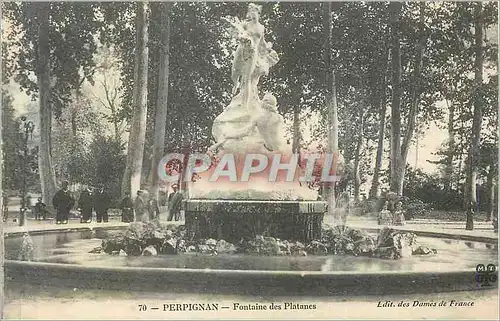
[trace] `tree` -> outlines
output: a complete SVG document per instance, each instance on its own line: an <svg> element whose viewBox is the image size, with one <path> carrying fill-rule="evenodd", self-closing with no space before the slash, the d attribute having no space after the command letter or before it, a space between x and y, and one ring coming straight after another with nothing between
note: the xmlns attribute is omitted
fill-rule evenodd
<svg viewBox="0 0 500 321"><path fill-rule="evenodd" d="M85 157L87 166L88 183L90 186L101 187L105 189L109 194L115 206L119 206L119 200L121 200L120 189L122 183L121 176L125 170L126 162L126 157L124 154L124 143L115 141L114 137L107 137L100 135L96 135L88 147L88 151Z"/></svg>
<svg viewBox="0 0 500 321"><path fill-rule="evenodd" d="M5 5L5 16L12 25L7 38L17 53L9 57L9 71L24 91L34 99L39 98L39 122L40 135L39 158L39 170L42 189L42 197L48 205L56 189L56 181L51 152L51 139L52 115L58 117L64 108L70 101L74 90L80 88L84 78L91 82L94 69L93 55L95 51L95 35L100 26L94 10L97 5L92 3L34 2L12 2Z"/></svg>
<svg viewBox="0 0 500 321"><path fill-rule="evenodd" d="M364 139L364 131L366 119L366 107L362 106L363 109L360 110L360 114L358 118L357 133L354 160L353 174L354 176L354 198L357 203L360 198L360 190L362 178L360 172L360 165L362 157L362 150Z"/></svg>
<svg viewBox="0 0 500 321"><path fill-rule="evenodd" d="M409 103L409 110L407 116L408 120L404 134L403 140L401 141L402 132L401 127L401 103L403 88L401 77L401 62L400 33L402 28L399 17L403 4L394 2L390 4L389 8L391 17L390 19L392 38L392 91L393 89L391 108L391 155L390 162L391 166L390 173L391 177L390 182L390 190L401 196L403 192L403 185L408 152L414 132L421 92L421 74L423 57L428 35L424 29L424 5L420 2L420 36L415 51L415 58L411 87L411 97Z"/></svg>
<svg viewBox="0 0 500 321"><path fill-rule="evenodd" d="M37 76L39 94L40 144L39 170L42 189L42 199L47 204L51 204L52 197L56 192L56 181L54 168L52 160L51 149L52 109L51 99L50 68L49 22L50 8L50 3L39 3L36 18L39 25L38 34L38 54L37 58L38 64L36 72Z"/></svg>
<svg viewBox="0 0 500 321"><path fill-rule="evenodd" d="M3 202L3 198L4 188L5 184L3 184L4 178L4 169L3 152L4 120L4 108L0 108L0 116L1 120L0 127L0 146L2 150L0 152L0 191L2 195L0 199L0 211L3 217L3 208L4 210ZM2 254L0 257L0 278L4 281L4 266L5 252L4 237L0 238L0 250ZM4 294L4 282L0 286L0 318L3 318ZM4 235L4 224L3 219L0 223L0 235ZM2 95L1 99L4 100L4 94L2 90ZM2 102L2 107L4 106L4 102ZM2 16L0 11L0 17ZM2 51L4 48L2 45ZM2 59L3 57L3 51L2 53Z"/></svg>
<svg viewBox="0 0 500 321"><path fill-rule="evenodd" d="M93 96L99 104L110 112L103 113L103 116L112 124L114 137L117 142L121 142L124 131L124 120L120 114L121 110L120 103L122 93L119 79L120 65L117 56L116 50L111 46L107 45L103 45L100 49L98 56L95 58L98 60L96 70L96 76L101 76L100 84L104 91L104 96L98 96L96 93L92 92Z"/></svg>
<svg viewBox="0 0 500 321"><path fill-rule="evenodd" d="M231 88L230 71L231 66L229 34L225 22L219 17L229 14L244 14L245 5L241 3L197 3L179 2L171 5L170 11L171 27L169 46L172 53L169 57L169 88L182 88L182 90L171 90L168 95L165 137L165 150L169 152L178 152L187 147L193 152L204 151L212 144L211 129L213 120L230 101L229 92ZM120 117L129 120L132 114L131 109L133 105L132 95L134 82L132 57L134 56L133 39L135 28L129 19L135 15L129 3L111 4L101 3L108 29L103 41L116 47L122 67L122 96ZM164 24L161 13L161 3L151 3L152 9L148 29L149 44L148 81L148 109L146 139L143 176L146 177L152 162L155 114L158 94L161 39ZM190 21L189 25L185 23L186 19Z"/></svg>
<svg viewBox="0 0 500 321"><path fill-rule="evenodd" d="M122 197L129 191L133 196L140 189L143 159L143 154L145 141L147 108L147 88L148 66L148 36L149 14L149 5L145 2L137 2L136 7L136 42L134 80L134 109L127 151L127 160L122 183Z"/></svg>
<svg viewBox="0 0 500 321"><path fill-rule="evenodd" d="M155 193L158 189L159 180L156 169L164 153L165 145L166 120L168 112L169 75L169 63L170 55L169 51L170 39L170 10L171 4L167 2L161 3L161 16L163 24L160 47L160 63L158 87L158 94L156 106L156 115L154 129L154 144L152 162L152 183Z"/></svg>
<svg viewBox="0 0 500 321"><path fill-rule="evenodd" d="M442 18L433 31L433 41L429 48L432 52L431 62L434 68L426 73L436 80L432 81L438 89L441 99L445 100L448 114L444 128L448 133L448 140L437 153L440 157L439 161L433 162L440 166L446 188L452 194L461 192L464 208L468 208L468 202L463 190L466 173L464 162L469 151L472 132L473 115L472 108L474 97L475 36L473 31L475 3L448 3L435 12ZM483 126L480 145L494 141L493 138L485 140L491 131L495 131L496 123L492 127L488 124L493 120L498 109L489 107L495 104L497 94L486 88L495 85L496 81L497 59L497 41L489 41L489 29L497 23L497 2L483 2L482 28L486 30L483 41L483 50L485 77L482 94L484 99L483 108ZM478 179L486 178L487 166L480 165ZM483 159L482 151L480 158Z"/></svg>
<svg viewBox="0 0 500 321"><path fill-rule="evenodd" d="M327 92L326 101L328 108L328 122L329 126L328 131L328 138L327 153L334 156L334 162L338 161L339 150L338 147L338 112L336 88L335 71L332 61L332 26L332 3L328 2L325 6L325 35L327 40L326 45L325 57ZM324 191L328 205L328 214L333 216L335 212L335 194L334 184L329 184L324 187Z"/></svg>
<svg viewBox="0 0 500 321"><path fill-rule="evenodd" d="M479 159L479 147L481 127L482 125L484 99L483 95L483 70L484 66L483 47L483 33L482 10L482 3L478 2L475 7L474 14L475 19L474 24L475 44L474 81L474 93L473 91L474 106L472 130L467 160L465 196L466 197L467 211L466 230L473 230L474 226L473 215L476 202L476 181Z"/></svg>
<svg viewBox="0 0 500 321"><path fill-rule="evenodd" d="M302 118L306 119L315 111L322 109L324 104L324 95L326 87L324 59L326 38L323 30L326 26L317 22L324 20L325 12L321 3L282 2L265 5L263 11L263 19L269 33L268 37L273 43L273 48L278 52L280 60L270 71L269 77L263 79L263 90L272 92L277 98L280 112L286 118L292 119L292 151L298 153L303 148L308 147L301 134ZM297 51L305 53L298 55Z"/></svg>
<svg viewBox="0 0 500 321"><path fill-rule="evenodd" d="M99 112L88 98L80 94L74 93L79 98L74 98L63 111L53 126L51 135L52 141L52 156L57 177L76 183L87 184L89 169L95 161L86 158L89 146L95 137L103 134L102 122L102 118Z"/></svg>
<svg viewBox="0 0 500 321"><path fill-rule="evenodd" d="M386 76L389 57L389 46L387 43L385 46L381 67L382 75L379 79L379 86L374 96L374 107L379 110L379 121L378 136L376 157L373 174L371 187L369 193L369 198L377 198L379 187L379 180L382 164L382 160L384 149L384 142L386 126L387 99L386 94L387 89L386 82Z"/></svg>

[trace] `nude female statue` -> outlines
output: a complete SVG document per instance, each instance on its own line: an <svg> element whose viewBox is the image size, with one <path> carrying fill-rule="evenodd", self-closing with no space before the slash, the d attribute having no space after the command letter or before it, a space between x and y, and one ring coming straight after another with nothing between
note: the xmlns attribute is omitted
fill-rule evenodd
<svg viewBox="0 0 500 321"><path fill-rule="evenodd" d="M261 76L268 74L270 68L278 62L278 54L272 49L272 45L264 40L265 27L259 22L261 6L249 3L246 19L242 22L236 17L226 20L232 24L233 37L237 39L238 45L235 53L231 73L231 78L233 82L233 95L238 94L232 98L230 105L225 108L223 113L217 116L212 127L212 134L217 143L209 148L209 152L216 150L230 140L243 139L246 135L250 138L247 142L260 149L260 141L267 140L265 145L268 150L276 150L278 145L276 141L271 142L270 138L273 134L269 132L280 126L269 124L270 118L265 119L264 114L278 122L280 115L276 113L276 98L269 94L264 97L265 102L260 100L257 86ZM231 148L229 143L225 147ZM272 109L264 110L268 107ZM235 149L240 149L238 145Z"/></svg>
<svg viewBox="0 0 500 321"><path fill-rule="evenodd" d="M234 21L230 21L233 27L233 36L237 39L239 43L234 56L231 78L233 82L233 95L235 95L239 89L242 96L243 104L247 106L251 98L258 99L257 85L261 76L268 74L269 68L276 64L278 60L277 54L272 48L272 44L265 41L264 38L265 28L259 21L260 14L262 7L251 3L248 7L247 15L245 20L241 21L236 17Z"/></svg>

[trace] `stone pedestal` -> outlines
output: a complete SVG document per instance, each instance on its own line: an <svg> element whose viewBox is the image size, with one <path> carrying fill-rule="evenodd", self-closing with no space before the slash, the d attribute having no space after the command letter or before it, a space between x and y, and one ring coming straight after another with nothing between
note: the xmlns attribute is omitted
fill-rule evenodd
<svg viewBox="0 0 500 321"><path fill-rule="evenodd" d="M242 239L250 239L258 235L270 236L282 239L306 242L321 238L322 221L327 208L326 202L316 201L293 201L239 200L202 200L190 199L185 202L185 222L188 236L191 240L212 238L217 239L223 239L230 242L238 242Z"/></svg>

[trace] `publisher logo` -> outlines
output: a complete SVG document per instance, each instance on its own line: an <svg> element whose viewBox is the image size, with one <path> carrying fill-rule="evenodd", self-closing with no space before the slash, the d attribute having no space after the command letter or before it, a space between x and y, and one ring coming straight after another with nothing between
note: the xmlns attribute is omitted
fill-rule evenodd
<svg viewBox="0 0 500 321"><path fill-rule="evenodd" d="M484 287L491 286L496 283L498 278L497 275L497 267L493 264L483 265L485 264L477 264L476 269L475 278L477 286Z"/></svg>

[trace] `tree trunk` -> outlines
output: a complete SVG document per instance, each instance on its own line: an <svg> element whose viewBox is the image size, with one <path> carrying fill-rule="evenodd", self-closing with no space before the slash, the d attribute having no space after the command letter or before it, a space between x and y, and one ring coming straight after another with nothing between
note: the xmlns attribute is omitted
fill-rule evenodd
<svg viewBox="0 0 500 321"><path fill-rule="evenodd" d="M463 192L464 196L465 195L465 191L461 184L461 178L462 180L461 172L462 174L462 169L465 165L463 159L463 149L461 145L460 150L460 152L458 156L458 169L456 177L456 182L457 190ZM460 130L462 133L464 132L465 122L462 118L460 124ZM463 197L463 207L466 208L466 197Z"/></svg>
<svg viewBox="0 0 500 321"><path fill-rule="evenodd" d="M421 10L420 14L421 22L420 38L416 48L415 66L413 72L413 81L411 86L412 90L408 120L402 143L400 143L401 127L401 121L400 108L401 102L399 96L398 102L395 106L396 115L394 119L393 128L394 128L393 143L395 147L393 160L395 160L394 171L391 175L391 191L395 192L399 196L403 195L404 178L406 169L407 158L411 141L415 131L416 121L420 99L420 82L423 57L428 35L425 33L423 21L424 17L424 6L421 2ZM399 69L400 74L400 52L399 55ZM401 88L398 88L399 95ZM399 38L397 45L399 47Z"/></svg>
<svg viewBox="0 0 500 321"><path fill-rule="evenodd" d="M354 197L356 204L359 200L361 180L359 170L359 165L360 163L362 146L364 133L364 113L360 111L360 120L358 132L354 162Z"/></svg>
<svg viewBox="0 0 500 321"><path fill-rule="evenodd" d="M121 135L119 125L120 121L117 116L117 111L115 103L117 95L118 95L118 89L114 87L114 93L112 94L111 95L109 85L107 81L107 75L105 71L104 73L104 79L102 83L106 98L106 100L111 112L111 116L114 132L115 141L120 143L121 139Z"/></svg>
<svg viewBox="0 0 500 321"><path fill-rule="evenodd" d="M386 115L387 108L386 101L386 77L388 61L389 49L388 45L384 52L382 71L382 76L380 79L380 84L377 95L375 99L375 108L379 110L379 124L378 141L376 158L373 177L371 187L369 193L369 198L373 199L378 197L380 169L381 171L384 143L384 139Z"/></svg>
<svg viewBox="0 0 500 321"><path fill-rule="evenodd" d="M4 215L3 210L3 195L5 186L3 186L3 174L4 176L3 168L4 170L3 153L4 150L3 145L3 115L5 107L0 108L0 213L1 217L0 224L0 280L2 280L0 287L0 320L4 319L3 309L4 305L4 286L5 282L4 271L5 250L4 237L4 224L3 219ZM3 5L0 9L0 19L3 18Z"/></svg>
<svg viewBox="0 0 500 321"><path fill-rule="evenodd" d="M474 86L474 108L472 130L467 162L466 195L467 212L466 217L466 230L474 230L473 218L476 201L476 182L479 154L480 132L482 124L483 104L482 94L483 76L483 30L481 18L482 14L482 3L477 1L474 15L475 17L474 27L475 31L475 60L474 67L475 71Z"/></svg>
<svg viewBox="0 0 500 321"><path fill-rule="evenodd" d="M50 59L49 36L49 19L50 3L46 2L38 3L37 19L38 21L38 55L37 78L39 90L39 116L40 120L39 124L40 128L39 161L39 170L41 185L43 202L51 208L52 199L56 192L56 184L55 171L52 163L51 148L51 134L52 110L51 99L50 76Z"/></svg>
<svg viewBox="0 0 500 321"><path fill-rule="evenodd" d="M446 157L445 170L445 177L444 181L445 185L445 189L449 191L452 190L453 161L454 150L455 146L454 125L455 109L456 107L453 100L451 103L448 107L448 111L449 111L447 128L448 134L448 153Z"/></svg>
<svg viewBox="0 0 500 321"><path fill-rule="evenodd" d="M71 127L72 135L73 139L76 139L77 133L77 110L80 106L79 107L80 101L80 94L78 89L75 93L75 102L74 106L71 106L71 111L70 109L71 115Z"/></svg>
<svg viewBox="0 0 500 321"><path fill-rule="evenodd" d="M336 91L335 72L333 66L331 57L332 45L332 2L326 3L325 22L325 29L327 40L325 53L326 67L326 72L327 94L326 96L328 112L328 138L327 153L328 153L334 156L334 162L337 162L338 150L338 112ZM327 182L323 188L323 194L328 203L328 215L335 218L335 209L336 205L335 192L335 186L336 182ZM334 163L333 166L337 166Z"/></svg>
<svg viewBox="0 0 500 321"><path fill-rule="evenodd" d="M167 106L168 104L169 77L169 55L170 33L170 8L171 4L167 2L164 2L159 5L161 5L162 15L161 19L162 23L160 54L160 63L158 89L158 94L156 107L154 141L151 172L153 192L157 195L159 182L157 171L158 164L163 156L164 150L164 145L166 126L166 120L168 112Z"/></svg>
<svg viewBox="0 0 500 321"><path fill-rule="evenodd" d="M136 31L137 35L136 42L134 80L134 110L127 152L127 158L126 167L122 183L122 195L129 191L134 198L137 191L141 188L140 184L141 180L143 157L145 139L147 108L147 89L148 59L148 36L149 10L147 2L137 2L136 15Z"/></svg>
<svg viewBox="0 0 500 321"><path fill-rule="evenodd" d="M427 36L423 34L424 30L422 30L422 34L418 44L417 45L417 51L415 61L415 66L413 75L412 92L412 98L410 104L410 108L408 116L408 122L401 147L401 155L400 159L401 163L399 167L398 176L399 187L398 194L400 197L403 193L404 178L406 169L407 158L411 141L415 131L416 121L420 99L420 88L421 80L420 82L421 75L423 56L427 40Z"/></svg>
<svg viewBox="0 0 500 321"><path fill-rule="evenodd" d="M111 106L111 111L113 119L113 122L114 136L116 143L121 142L121 136L119 128L119 125L116 114L116 109L114 105Z"/></svg>
<svg viewBox="0 0 500 321"><path fill-rule="evenodd" d="M293 133L292 148L292 152L295 153L300 153L300 109L298 101L294 107L293 114Z"/></svg>
<svg viewBox="0 0 500 321"><path fill-rule="evenodd" d="M495 186L494 182L496 175L495 167L492 163L489 167L489 168L486 185L487 191L487 214L486 219L487 221L491 221L493 219L494 215L494 210Z"/></svg>
<svg viewBox="0 0 500 321"><path fill-rule="evenodd" d="M391 31L392 53L392 57L391 61L392 67L392 90L391 113L391 142L390 165L390 191L398 193L401 189L398 173L401 171L401 145L400 141L401 133L401 96L402 92L401 83L401 63L400 40L400 24L399 17L402 7L402 3L398 2L390 2L389 6Z"/></svg>

